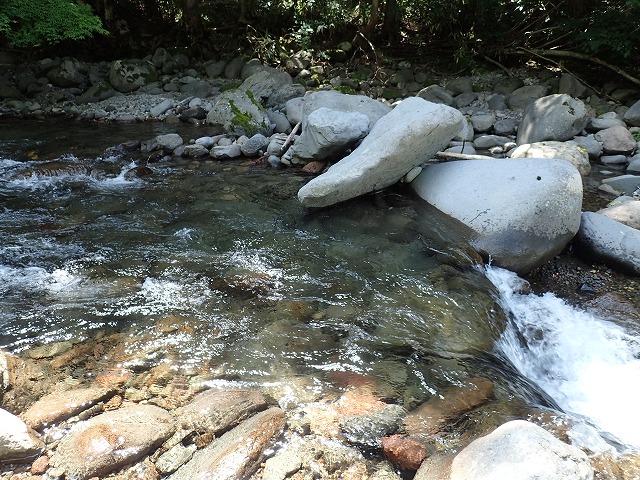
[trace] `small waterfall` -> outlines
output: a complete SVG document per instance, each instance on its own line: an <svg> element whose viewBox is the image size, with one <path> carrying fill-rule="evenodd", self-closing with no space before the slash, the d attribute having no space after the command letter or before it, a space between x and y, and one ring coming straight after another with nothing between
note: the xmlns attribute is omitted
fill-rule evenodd
<svg viewBox="0 0 640 480"><path fill-rule="evenodd" d="M632 449L640 449L640 417L638 413L638 400L640 393L640 337L609 321L572 306L549 292L541 296L522 292L527 282L510 271L488 266L485 273L499 291L501 305L510 317L510 322L495 346L522 374L549 394L566 413L582 418L599 430L603 436Z"/></svg>

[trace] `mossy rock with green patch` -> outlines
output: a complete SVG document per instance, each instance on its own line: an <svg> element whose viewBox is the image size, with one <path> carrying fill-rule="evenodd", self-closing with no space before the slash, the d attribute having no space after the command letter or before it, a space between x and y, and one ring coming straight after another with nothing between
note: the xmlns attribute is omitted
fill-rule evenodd
<svg viewBox="0 0 640 480"><path fill-rule="evenodd" d="M402 91L398 88L394 87L385 87L382 91L382 97L387 100L395 100L395 99L403 97Z"/></svg>
<svg viewBox="0 0 640 480"><path fill-rule="evenodd" d="M224 129L227 133L251 136L260 133L266 136L270 136L272 132L272 128L266 111L262 105L258 102L250 91L245 91L238 89L224 92L217 98L216 102L206 118L206 123L210 125L215 125Z"/></svg>
<svg viewBox="0 0 640 480"><path fill-rule="evenodd" d="M334 90L338 91L344 94L354 95L357 94L357 93L353 87L346 85L342 85L334 87Z"/></svg>
<svg viewBox="0 0 640 480"><path fill-rule="evenodd" d="M108 79L113 88L121 92L126 93L134 91L143 86L158 80L158 73L152 62L143 60L117 60L111 63Z"/></svg>

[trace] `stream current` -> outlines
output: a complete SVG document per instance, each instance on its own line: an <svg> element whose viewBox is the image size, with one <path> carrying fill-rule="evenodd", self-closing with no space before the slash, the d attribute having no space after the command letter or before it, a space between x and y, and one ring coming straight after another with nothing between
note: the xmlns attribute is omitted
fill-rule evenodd
<svg viewBox="0 0 640 480"><path fill-rule="evenodd" d="M297 202L296 191L309 179L291 170L274 170L250 161L166 160L149 165L150 174L141 178L125 174L143 157L112 147L128 139L148 139L177 129L187 139L204 135L203 129L159 124L102 126L62 122L0 122L0 348L19 354L37 346L59 342L81 343L115 332L127 338L126 347L107 360L139 372L165 362L177 373L209 371L203 382L239 381L271 387L282 405L313 401L345 387L355 378L371 379L384 397L409 409L470 377L481 375L494 380L496 401L467 421L471 424L495 423L525 416L537 408L567 413L573 419L572 440L591 449L640 449L640 430L636 402L640 394L640 336L636 325L618 323L574 308L553 295L521 293L523 280L502 269L479 266L457 226L406 191L391 189L324 210L308 211ZM74 375L89 379L95 372L78 371ZM54 177L42 167L59 172Z"/></svg>

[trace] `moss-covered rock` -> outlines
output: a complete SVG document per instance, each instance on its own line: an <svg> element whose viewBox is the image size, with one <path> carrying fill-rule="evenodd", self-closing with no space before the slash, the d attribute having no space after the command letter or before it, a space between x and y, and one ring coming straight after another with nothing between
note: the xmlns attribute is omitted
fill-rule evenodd
<svg viewBox="0 0 640 480"><path fill-rule="evenodd" d="M158 79L158 74L156 69L152 62L141 60L117 60L111 63L109 74L109 83L117 90L121 92L126 93L133 91Z"/></svg>
<svg viewBox="0 0 640 480"><path fill-rule="evenodd" d="M241 135L252 136L259 133L269 137L273 131L266 111L258 101L250 90L243 90L239 89L224 92L218 98L215 104L207 116L206 123L212 125L216 125L222 127L226 132Z"/></svg>

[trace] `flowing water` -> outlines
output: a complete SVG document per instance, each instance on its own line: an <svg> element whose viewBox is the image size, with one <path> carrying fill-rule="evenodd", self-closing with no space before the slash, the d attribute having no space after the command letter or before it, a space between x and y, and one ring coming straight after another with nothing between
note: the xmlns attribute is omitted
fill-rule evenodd
<svg viewBox="0 0 640 480"><path fill-rule="evenodd" d="M521 416L534 407L562 409L620 448L640 447L634 402L640 392L631 380L640 374L638 332L576 310L555 297L517 294L521 280L502 270L478 267L475 254L466 247L463 230L401 189L382 192L323 211L308 211L297 202L296 191L309 179L290 170L275 171L249 161L216 162L172 159L149 164L150 174L140 178L126 174L141 157L112 146L129 139L147 139L178 128L165 125L91 125L72 123L0 122L0 347L18 353L53 342L85 342L116 334L127 341L104 361L140 371L165 362L177 373L197 374L205 381L228 380L254 382L276 389L281 403L312 401L361 378L372 379L384 396L409 408L471 376L484 375L495 381L497 399L490 415L503 420ZM195 138L207 132L182 126L183 137ZM89 378L96 372L74 372Z"/></svg>

